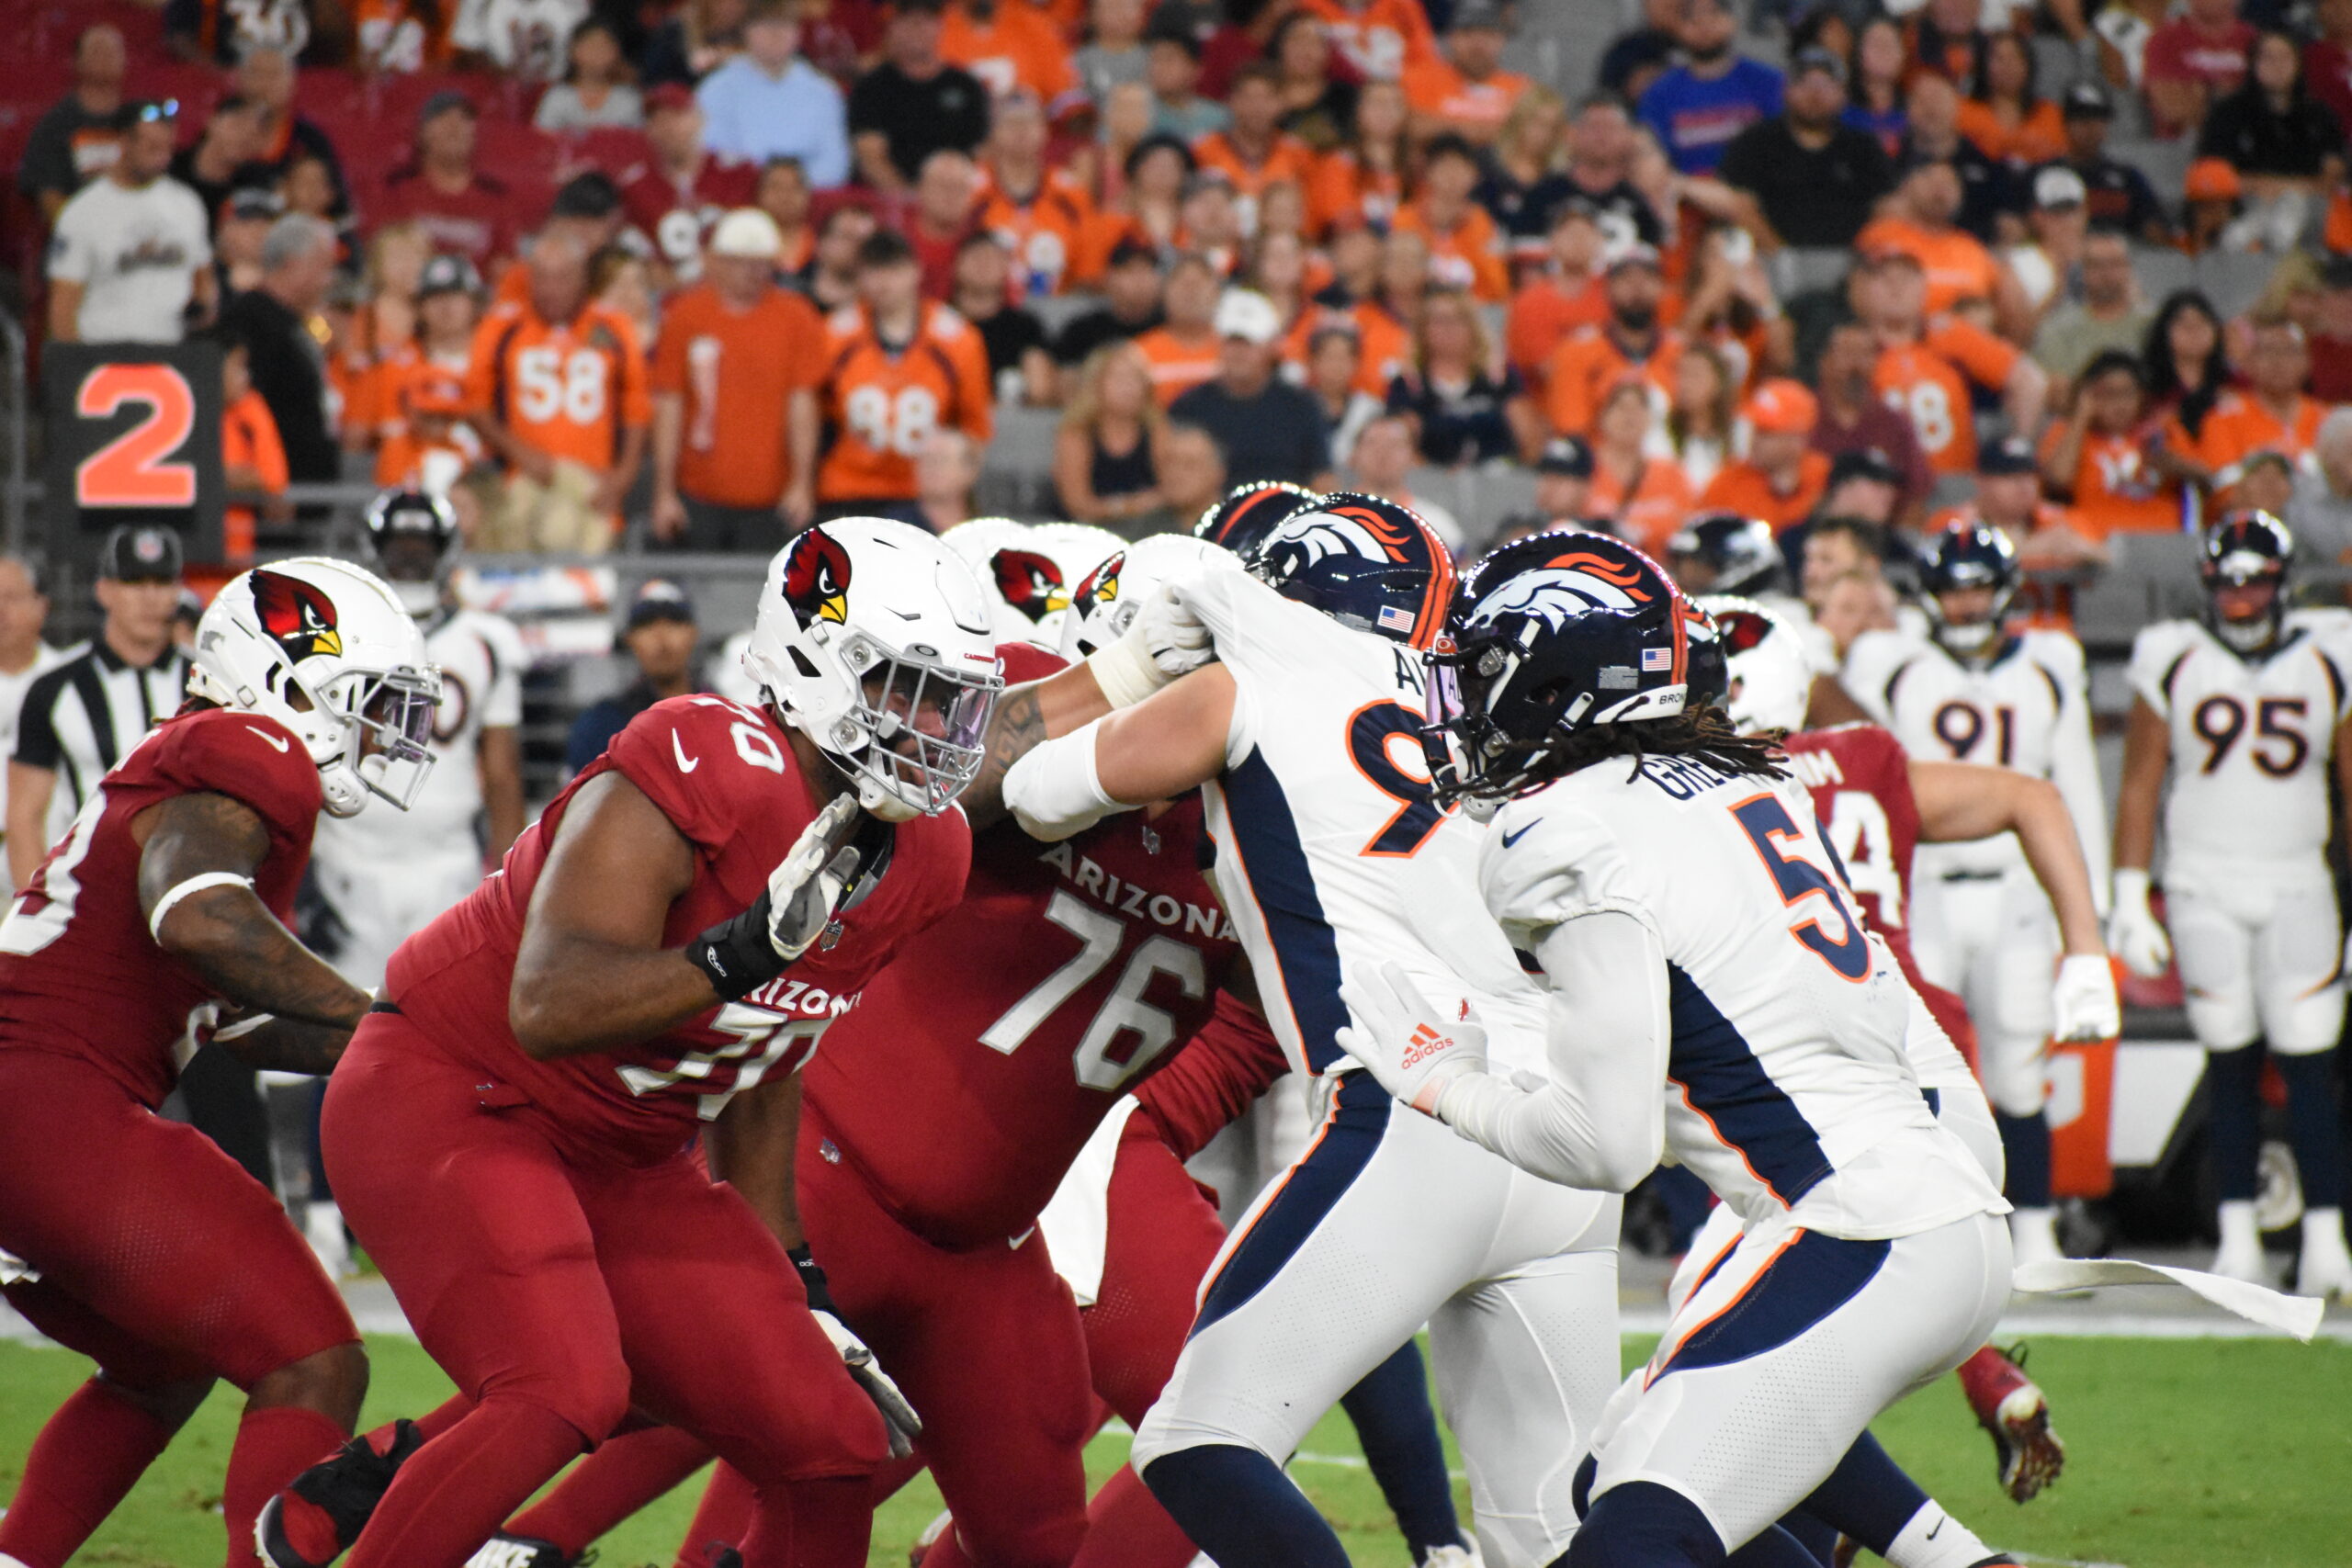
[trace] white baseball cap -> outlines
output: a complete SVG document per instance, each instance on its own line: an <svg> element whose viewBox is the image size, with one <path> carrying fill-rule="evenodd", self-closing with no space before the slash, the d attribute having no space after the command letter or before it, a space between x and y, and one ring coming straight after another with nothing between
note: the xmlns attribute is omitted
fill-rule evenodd
<svg viewBox="0 0 2352 1568"><path fill-rule="evenodd" d="M2040 209L2052 209L2082 205L2087 200L2086 184L2075 170L2060 165L2052 165L2041 169L2034 177L2032 191L2035 205Z"/></svg>
<svg viewBox="0 0 2352 1568"><path fill-rule="evenodd" d="M1220 338L1240 338L1260 345L1272 344L1282 336L1281 312L1269 298L1254 289L1228 288L1222 294L1215 312L1214 328Z"/></svg>
<svg viewBox="0 0 2352 1568"><path fill-rule="evenodd" d="M771 216L759 209L744 208L728 211L716 225L707 249L713 255L772 261L783 251L783 236Z"/></svg>

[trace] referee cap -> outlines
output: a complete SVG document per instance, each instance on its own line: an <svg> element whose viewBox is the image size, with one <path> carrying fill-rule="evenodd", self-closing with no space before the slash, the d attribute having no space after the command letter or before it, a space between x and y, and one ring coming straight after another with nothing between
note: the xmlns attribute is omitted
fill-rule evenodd
<svg viewBox="0 0 2352 1568"><path fill-rule="evenodd" d="M122 581L180 581L185 556L180 539L175 529L155 525L123 525L111 530L100 551L96 574L103 579Z"/></svg>

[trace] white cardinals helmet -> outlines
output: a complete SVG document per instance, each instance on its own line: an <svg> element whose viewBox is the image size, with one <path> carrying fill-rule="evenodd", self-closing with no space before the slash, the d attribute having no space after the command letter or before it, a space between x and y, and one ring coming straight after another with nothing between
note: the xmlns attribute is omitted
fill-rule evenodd
<svg viewBox="0 0 2352 1568"><path fill-rule="evenodd" d="M970 567L979 581L989 608L992 635L997 642L1025 642L1049 648L1057 644L1046 627L1057 625L1078 578L1065 575L1058 560L1032 537L1037 531L1030 525L1006 517L971 519L941 536L942 542Z"/></svg>
<svg viewBox="0 0 2352 1568"><path fill-rule="evenodd" d="M910 525L876 518L844 518L813 526L794 538L771 561L741 665L782 716L828 754L854 781L861 807L878 818L899 821L944 811L979 771L985 728L1002 683L987 600L973 570L940 539Z"/></svg>
<svg viewBox="0 0 2352 1568"><path fill-rule="evenodd" d="M1731 595L1703 597L1699 603L1713 620L1726 658L1728 690L1724 710L1735 729L1743 735L1775 729L1793 732L1803 728L1816 673L1798 629L1782 615L1757 601Z"/></svg>
<svg viewBox="0 0 2352 1568"><path fill-rule="evenodd" d="M366 570L340 560L301 557L254 569L225 583L198 621L189 683L192 694L224 706L266 716L300 737L321 773L325 809L334 817L354 817L374 794L406 810L434 761L427 749L441 686L415 620L388 585Z"/></svg>
<svg viewBox="0 0 2352 1568"><path fill-rule="evenodd" d="M1061 628L1060 652L1073 661L1090 657L1127 631L1144 601L1165 582L1190 578L1232 558L1222 547L1185 533L1153 536L1117 549L1080 581Z"/></svg>

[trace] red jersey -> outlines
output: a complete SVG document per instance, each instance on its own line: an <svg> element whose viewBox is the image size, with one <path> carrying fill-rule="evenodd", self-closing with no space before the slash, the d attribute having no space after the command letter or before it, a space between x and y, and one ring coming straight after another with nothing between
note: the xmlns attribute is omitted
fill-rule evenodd
<svg viewBox="0 0 2352 1568"><path fill-rule="evenodd" d="M1155 1072L1135 1090L1139 1112L1149 1119L1163 1142L1183 1161L1188 1161L1291 1069L1283 1050L1256 1009L1227 993L1220 993L1213 1021L1161 1070Z"/></svg>
<svg viewBox="0 0 2352 1568"><path fill-rule="evenodd" d="M1807 786L1827 842L1842 863L1866 924L1887 941L1914 986L1920 983L1909 946L1907 919L1914 855L1920 832L1920 819L1908 773L1909 759L1892 733L1872 724L1856 723L1792 735L1782 744L1790 758L1790 773Z"/></svg>
<svg viewBox="0 0 2352 1568"><path fill-rule="evenodd" d="M898 824L885 873L841 919L839 942L813 948L783 976L739 1002L721 1004L658 1037L628 1046L541 1062L525 1055L508 1026L508 998L525 914L570 800L589 780L616 771L645 794L694 848L695 880L668 910L662 945L673 948L750 906L824 802L798 772L786 733L768 714L707 694L660 701L635 718L514 842L498 874L401 947L390 962L383 994L453 1058L485 1074L485 1104L535 1106L570 1146L634 1166L673 1156L731 1097L774 1071L796 1071L902 942L956 906L969 862L971 838L960 810Z"/></svg>
<svg viewBox="0 0 2352 1568"><path fill-rule="evenodd" d="M0 923L0 1049L29 1049L73 1056L100 1067L152 1110L170 1092L182 1062L176 1053L192 1010L216 995L192 970L163 952L152 936L137 892L141 848L131 829L140 813L174 796L205 792L227 795L256 812L267 831L268 847L254 875L254 890L277 918L288 924L322 799L318 770L300 740L271 718L236 710L209 708L180 714L150 732L107 774Z"/></svg>
<svg viewBox="0 0 2352 1568"><path fill-rule="evenodd" d="M659 164L648 164L629 171L621 192L623 211L629 224L641 233L678 276L690 279L699 274L702 255L711 231L728 210L752 206L757 197L759 172L751 163L707 154L701 159L694 177L682 185Z"/></svg>
<svg viewBox="0 0 2352 1568"><path fill-rule="evenodd" d="M957 1249L1002 1243L1030 1228L1095 1127L1121 1096L1209 1022L1219 989L1240 953L1235 932L1200 867L1203 807L1193 795L1153 818L1124 812L1060 844L1041 844L1007 821L977 837L967 897L950 917L904 944L901 960L866 984L859 1010L837 1028L833 1045L810 1065L805 1087L838 1152L904 1225L936 1245ZM1003 646L1008 681L1034 679L1060 662L1039 649Z"/></svg>

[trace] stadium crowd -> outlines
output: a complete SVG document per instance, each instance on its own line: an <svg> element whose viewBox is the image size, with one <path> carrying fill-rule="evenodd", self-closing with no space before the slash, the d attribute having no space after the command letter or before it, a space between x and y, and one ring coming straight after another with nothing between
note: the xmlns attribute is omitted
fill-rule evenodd
<svg viewBox="0 0 2352 1568"><path fill-rule="evenodd" d="M1911 530L1966 504L2012 530L2030 564L2095 565L2112 534L2173 530L2238 501L2280 508L2316 559L2352 546L2352 415L2327 416L2352 395L2351 4L1834 3L1762 7L1748 33L1725 0L1654 0L1598 60L1562 61L1556 85L1521 73L1514 11L1491 0L1160 1L727 0L629 6L577 0L133 6L72 36L73 86L29 130L14 228L49 236L35 290L51 340L220 340L230 402L231 564L297 525L284 486L370 477L450 495L477 550L600 551L618 544L766 552L812 516L877 511L937 527L964 516L1001 409L1059 410L1049 462L1055 513L1140 536L1193 513L1220 482L1337 478L1404 501L1414 471L1524 464L1551 479L1546 504L1656 547L1692 509L1737 509L1788 531L1826 514ZM2275 261L2250 309L2175 286L2183 254ZM2163 191L2109 146L2117 123L2187 169ZM1455 518L1422 496L1458 549L1488 544L1500 517ZM1796 289L1779 253L1842 258Z"/></svg>

